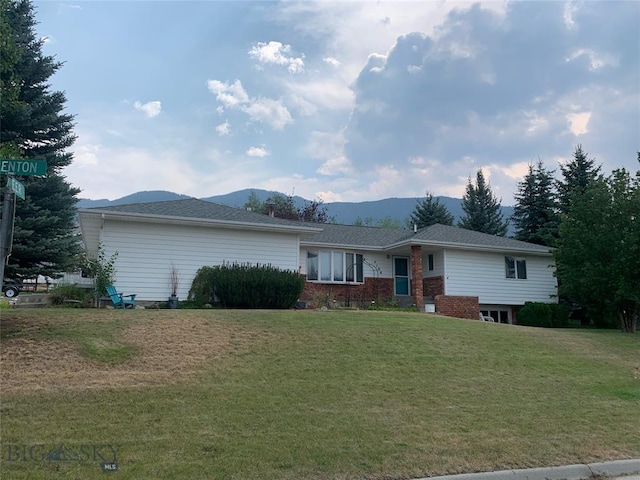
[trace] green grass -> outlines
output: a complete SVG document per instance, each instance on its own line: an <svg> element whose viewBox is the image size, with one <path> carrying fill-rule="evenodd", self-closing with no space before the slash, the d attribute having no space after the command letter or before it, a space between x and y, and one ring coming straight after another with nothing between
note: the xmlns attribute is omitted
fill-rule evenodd
<svg viewBox="0 0 640 480"><path fill-rule="evenodd" d="M200 311L68 311L2 312L3 350L19 339L73 342L96 369L123 368L145 355L143 347L126 339L129 325L153 329L162 322L174 322L176 332L196 328L225 340L228 346L203 360L198 375L171 384L141 387L61 388L45 394L31 391L2 396L2 470L12 479L105 478L96 462L7 461L7 444L81 445L110 443L120 445L118 478L127 479L400 479L433 475L640 457L640 336L595 330L546 330L441 318L411 313L332 311L328 312ZM172 338L158 337L158 341L171 342ZM184 355L194 354L185 346Z"/></svg>

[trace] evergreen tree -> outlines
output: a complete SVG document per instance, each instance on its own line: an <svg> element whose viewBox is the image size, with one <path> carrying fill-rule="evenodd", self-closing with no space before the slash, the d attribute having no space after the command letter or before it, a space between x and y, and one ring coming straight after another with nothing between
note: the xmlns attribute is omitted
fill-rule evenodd
<svg viewBox="0 0 640 480"><path fill-rule="evenodd" d="M560 213L566 214L570 206L572 195L583 193L592 181L598 177L601 167L596 165L594 159L588 157L587 153L582 150L582 145L578 144L573 154L573 159L565 165L560 166L563 179L557 183L558 205Z"/></svg>
<svg viewBox="0 0 640 480"><path fill-rule="evenodd" d="M63 91L50 91L49 78L63 65L51 56L44 55L42 51L44 41L36 37L33 4L28 0L1 0L0 20L2 37L0 43L1 92L0 101L0 150L29 159L42 159L47 161L47 177L20 177L20 181L25 184L26 200L17 199L12 254L6 269L7 276L32 277L38 274L54 276L63 272L73 265L80 250L79 238L75 233L75 206L79 190L67 183L61 171L72 162L72 154L66 151L75 141L72 116L63 112L66 101Z"/></svg>
<svg viewBox="0 0 640 480"><path fill-rule="evenodd" d="M519 240L544 245L551 246L557 236L559 221L555 206L553 172L547 171L540 160L536 166L529 164L529 170L523 181L518 184L518 192L515 196L516 202L511 219L515 226L515 238Z"/></svg>
<svg viewBox="0 0 640 480"><path fill-rule="evenodd" d="M573 196L567 212L562 218L559 238L555 255L560 294L571 299L585 309L589 318L599 327L619 326L623 331L634 332L640 309L640 220L640 170L633 178L625 169L615 170L607 180L601 177L593 179L581 194Z"/></svg>
<svg viewBox="0 0 640 480"><path fill-rule="evenodd" d="M439 199L435 199L431 193L426 192L426 197L417 204L410 217L410 222L420 228L427 227L435 224L452 225L454 219L452 215L448 210L446 206L440 203Z"/></svg>
<svg viewBox="0 0 640 480"><path fill-rule="evenodd" d="M482 170L478 168L475 185L469 180L466 188L466 192L462 200L462 208L465 214L458 222L459 227L499 236L505 236L508 228L508 220L505 221L502 213L500 209L500 203L493 194L489 185L486 182Z"/></svg>

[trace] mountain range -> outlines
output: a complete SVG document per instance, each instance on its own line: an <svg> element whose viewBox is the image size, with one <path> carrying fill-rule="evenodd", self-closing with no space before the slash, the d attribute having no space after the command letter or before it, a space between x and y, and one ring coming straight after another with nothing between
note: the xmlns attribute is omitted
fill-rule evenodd
<svg viewBox="0 0 640 480"><path fill-rule="evenodd" d="M326 207L328 215L340 224L352 224L358 220L371 225L376 225L383 220L399 221L404 227L418 202L422 198L388 198L374 201L354 202L330 202L322 204ZM115 200L101 199L96 200L86 199L80 199L77 206L81 208L103 207L136 203L142 203L190 198L189 196L167 191L141 191ZM238 208L242 208L247 201L252 191L260 201L264 201L271 195L278 192L256 189L245 189L222 195L200 198L203 200ZM437 197L447 208L457 221L463 214L461 199L442 196ZM509 218L513 212L513 206L501 206L504 218ZM300 196L294 196L294 204L299 207L308 201Z"/></svg>

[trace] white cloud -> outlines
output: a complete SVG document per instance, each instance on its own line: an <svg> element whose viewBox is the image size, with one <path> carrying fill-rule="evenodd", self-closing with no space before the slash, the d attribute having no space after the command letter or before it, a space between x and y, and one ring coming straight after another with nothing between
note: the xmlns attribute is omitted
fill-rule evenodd
<svg viewBox="0 0 640 480"><path fill-rule="evenodd" d="M348 174L352 173L353 169L351 163L349 159L342 155L337 157L327 160L321 167L317 169L317 173L328 176L332 176L342 174Z"/></svg>
<svg viewBox="0 0 640 480"><path fill-rule="evenodd" d="M255 43L248 52L250 57L262 64L272 64L285 66L290 73L300 73L304 71L304 56L298 57L287 56L291 51L291 46L275 41L271 41L267 43L261 42Z"/></svg>
<svg viewBox="0 0 640 480"><path fill-rule="evenodd" d="M78 166L80 168L95 166L97 166L99 162L98 159L98 155L101 149L101 145L97 144L85 144L77 147L74 152L74 159L73 164Z"/></svg>
<svg viewBox="0 0 640 480"><path fill-rule="evenodd" d="M216 126L215 129L218 134L218 135L223 136L229 135L231 133L229 121L225 121L225 122Z"/></svg>
<svg viewBox="0 0 640 480"><path fill-rule="evenodd" d="M233 108L245 103L249 102L249 96L238 79L232 84L223 83L217 80L208 80L207 85L210 92L215 94L217 100L221 103L223 107L229 108Z"/></svg>
<svg viewBox="0 0 640 480"><path fill-rule="evenodd" d="M161 101L151 101L143 104L137 100L133 105L135 109L142 112L149 118L153 118L157 116L161 113Z"/></svg>
<svg viewBox="0 0 640 480"><path fill-rule="evenodd" d="M577 26L574 19L574 15L578 9L576 3L571 1L567 1L564 6L564 13L563 17L566 28L571 30L577 28Z"/></svg>
<svg viewBox="0 0 640 480"><path fill-rule="evenodd" d="M597 52L592 49L581 48L576 50L569 55L566 59L567 62L573 61L584 56L589 59L589 70L594 71L602 68L608 66L614 67L619 65L619 59L617 56L605 53Z"/></svg>
<svg viewBox="0 0 640 480"><path fill-rule="evenodd" d="M292 122L293 120L287 108L283 105L282 101L265 98L259 98L254 100L246 106L242 106L241 110L249 115L253 121L256 121L269 124L275 129L279 130L283 129L285 125Z"/></svg>
<svg viewBox="0 0 640 480"><path fill-rule="evenodd" d="M262 158L266 157L270 155L268 151L265 148L261 147L251 147L245 152L248 156L253 157Z"/></svg>
<svg viewBox="0 0 640 480"><path fill-rule="evenodd" d="M591 117L591 112L583 112L579 113L571 113L566 116L567 120L569 123L571 132L576 136L581 135L588 133L588 124Z"/></svg>
<svg viewBox="0 0 640 480"><path fill-rule="evenodd" d="M335 67L337 67L341 65L341 62L336 59L337 58L331 57L326 57L322 60L326 63Z"/></svg>
<svg viewBox="0 0 640 480"><path fill-rule="evenodd" d="M319 79L315 78L306 82L285 82L285 87L297 97L303 99L311 104L320 108L332 110L347 110L353 108L354 102L354 93L350 86L350 82L341 77L324 77Z"/></svg>
<svg viewBox="0 0 640 480"><path fill-rule="evenodd" d="M216 99L222 104L217 107L218 113L222 113L225 108L239 110L250 116L250 120L268 124L276 130L282 130L286 124L293 122L291 114L281 101L263 97L255 98L250 98L239 79L232 84L225 83L217 80L208 80L207 85L210 92L216 95Z"/></svg>

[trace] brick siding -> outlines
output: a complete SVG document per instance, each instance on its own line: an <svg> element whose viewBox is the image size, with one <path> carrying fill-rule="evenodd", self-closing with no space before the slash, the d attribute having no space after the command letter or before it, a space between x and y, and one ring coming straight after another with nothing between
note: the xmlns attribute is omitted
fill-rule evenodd
<svg viewBox="0 0 640 480"><path fill-rule="evenodd" d="M442 276L435 277L428 277L423 279L423 290L424 296L434 298L439 295L444 295L444 280Z"/></svg>
<svg viewBox="0 0 640 480"><path fill-rule="evenodd" d="M443 315L455 317L479 320L480 309L478 297L468 296L459 296L437 295L435 298L436 313Z"/></svg>
<svg viewBox="0 0 640 480"><path fill-rule="evenodd" d="M423 282L422 277L422 251L421 246L411 246L411 295L415 306L422 310L424 306Z"/></svg>
<svg viewBox="0 0 640 480"><path fill-rule="evenodd" d="M387 278L376 278L366 277L363 284L350 284L307 282L305 277L305 285L300 300L309 303L312 308L318 307L313 305L313 301L323 297L331 299L342 305L348 302L351 306L360 306L363 302L368 304L374 301L377 303L383 303L393 298L393 279Z"/></svg>

